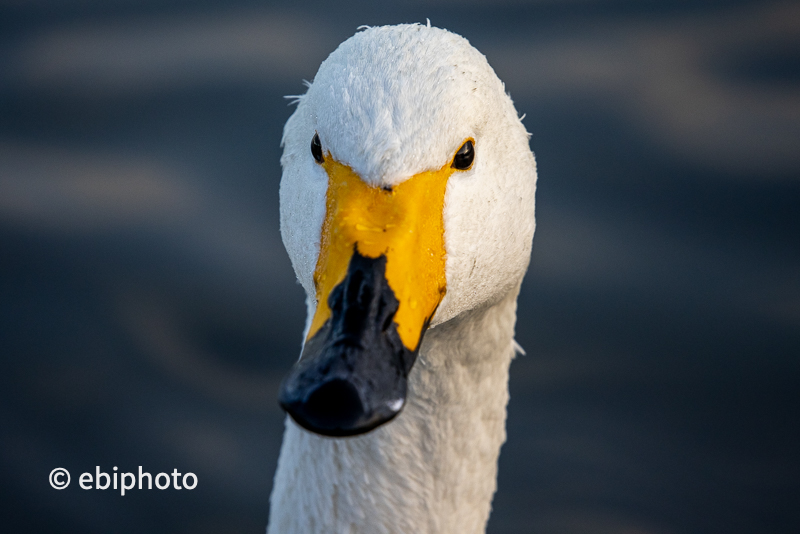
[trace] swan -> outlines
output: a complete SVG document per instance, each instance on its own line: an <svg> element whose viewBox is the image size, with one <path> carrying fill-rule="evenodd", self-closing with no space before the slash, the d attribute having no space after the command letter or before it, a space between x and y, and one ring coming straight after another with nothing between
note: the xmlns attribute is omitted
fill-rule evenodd
<svg viewBox="0 0 800 534"><path fill-rule="evenodd" d="M496 487L497 461L505 436L509 365L518 346L514 340L517 296L530 256L535 225L534 212L536 168L527 133L506 90L483 55L464 38L427 23L365 28L342 43L322 64L284 128L280 194L281 235L297 276L307 295L307 319L301 356L281 385L279 401L288 414L270 502L269 534L314 533L484 533Z"/></svg>

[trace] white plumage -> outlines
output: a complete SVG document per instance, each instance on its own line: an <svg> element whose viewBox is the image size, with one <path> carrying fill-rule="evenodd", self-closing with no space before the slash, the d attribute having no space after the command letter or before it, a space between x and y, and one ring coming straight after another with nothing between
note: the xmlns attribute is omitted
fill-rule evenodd
<svg viewBox="0 0 800 534"><path fill-rule="evenodd" d="M497 457L505 436L508 370L516 346L513 340L517 294L529 261L534 225L535 161L528 145L528 136L505 89L484 57L463 38L440 29L417 25L368 28L345 41L326 59L285 127L281 203L281 234L295 270L307 294L309 324L316 308L314 272L320 250L321 225L325 216L328 175L312 158L308 144L316 132L325 150L339 162L349 166L369 185L392 187L418 173L445 167L466 138L475 139L475 161L470 169L448 178L443 212L447 291L433 318L408 379L408 397L403 411L393 420L364 435L347 438L325 438L301 429L289 417L271 499L269 533L483 533L496 486Z"/></svg>

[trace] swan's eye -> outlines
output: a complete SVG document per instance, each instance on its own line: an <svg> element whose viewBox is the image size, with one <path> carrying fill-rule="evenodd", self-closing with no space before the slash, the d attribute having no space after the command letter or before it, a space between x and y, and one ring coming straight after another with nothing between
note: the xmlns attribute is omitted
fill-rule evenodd
<svg viewBox="0 0 800 534"><path fill-rule="evenodd" d="M452 167L459 170L466 170L470 168L473 162L475 153L472 140L468 140L458 151L455 155L453 160Z"/></svg>
<svg viewBox="0 0 800 534"><path fill-rule="evenodd" d="M325 161L323 156L321 144L318 134L315 133L311 143L311 151L312 155L316 161L321 164Z"/></svg>

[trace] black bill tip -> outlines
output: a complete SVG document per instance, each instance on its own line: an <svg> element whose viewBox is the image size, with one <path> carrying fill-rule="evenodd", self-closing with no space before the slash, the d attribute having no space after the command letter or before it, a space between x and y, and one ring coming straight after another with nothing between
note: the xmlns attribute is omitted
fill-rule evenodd
<svg viewBox="0 0 800 534"><path fill-rule="evenodd" d="M312 391L305 401L299 400L281 404L294 421L307 430L330 437L342 437L353 436L365 433L389 421L399 413L403 402L387 403L383 409L370 409L362 403L358 391L354 385L345 380L337 378L324 383Z"/></svg>
<svg viewBox="0 0 800 534"><path fill-rule="evenodd" d="M389 421L399 414L405 402L408 375L417 353L406 348L400 339L393 319L399 304L385 277L386 257L365 258L355 250L344 281L332 291L329 300L332 316L306 343L302 356L282 383L279 400L281 405L300 426L316 433L333 437L353 436L365 433Z"/></svg>

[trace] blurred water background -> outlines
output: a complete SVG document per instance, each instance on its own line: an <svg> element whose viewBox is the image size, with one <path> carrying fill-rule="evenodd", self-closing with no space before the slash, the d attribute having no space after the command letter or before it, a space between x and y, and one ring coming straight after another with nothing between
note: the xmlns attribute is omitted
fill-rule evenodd
<svg viewBox="0 0 800 534"><path fill-rule="evenodd" d="M524 117L539 164L538 223L532 262L519 302L518 341L528 351L511 365L508 441L503 450L489 533L772 533L800 531L800 388L800 4L795 2L618 0L458 1L327 4L200 0L4 0L0 2L0 496L5 533L262 533L284 423L276 401L278 383L298 354L304 320L303 296L280 241L278 225L279 144L283 124L293 110L282 97L302 92L323 59L361 25L426 21L462 34L488 57ZM194 471L200 480L195 491L117 491L79 490L77 476L99 465L103 470ZM63 492L52 489L46 479L55 466L70 469L73 484Z"/></svg>

